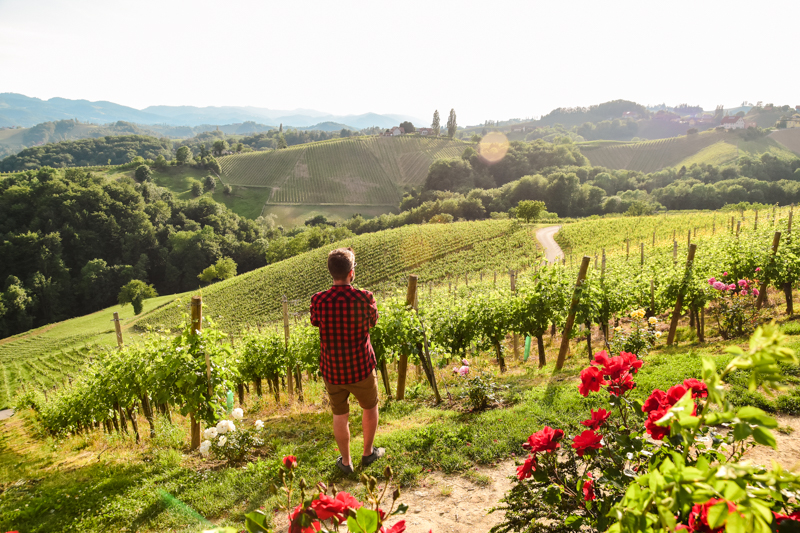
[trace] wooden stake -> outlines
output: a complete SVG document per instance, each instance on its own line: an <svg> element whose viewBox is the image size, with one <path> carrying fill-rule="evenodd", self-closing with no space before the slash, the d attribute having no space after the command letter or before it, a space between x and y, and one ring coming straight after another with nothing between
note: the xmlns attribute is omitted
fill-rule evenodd
<svg viewBox="0 0 800 533"><path fill-rule="evenodd" d="M736 232L735 234L738 238L740 231L741 225L741 221L737 221L736 228Z"/></svg>
<svg viewBox="0 0 800 533"><path fill-rule="evenodd" d="M190 303L192 326L192 334L197 335L202 331L202 296L193 296ZM195 412L190 412L191 443L190 448L192 450L199 448L200 443L200 423L195 418ZM212 392L210 372L210 359L207 351L205 357L207 376L207 388L209 400L212 396Z"/></svg>
<svg viewBox="0 0 800 533"><path fill-rule="evenodd" d="M520 359L519 355L518 336L515 331L512 335L513 343L513 347L514 359L516 360ZM510 286L512 294L516 292L516 272L512 271L510 274Z"/></svg>
<svg viewBox="0 0 800 533"><path fill-rule="evenodd" d="M605 249L602 249L601 273L601 279L604 279L604 276L606 268L606 256Z"/></svg>
<svg viewBox="0 0 800 533"><path fill-rule="evenodd" d="M673 263L676 264L677 262L677 251L678 245L676 240L674 240L673 243Z"/></svg>
<svg viewBox="0 0 800 533"><path fill-rule="evenodd" d="M754 222L754 231L757 231L758 223L758 212L756 209L755 213Z"/></svg>
<svg viewBox="0 0 800 533"><path fill-rule="evenodd" d="M687 247L691 245L691 229L689 229L687 235Z"/></svg>
<svg viewBox="0 0 800 533"><path fill-rule="evenodd" d="M284 294L282 297L282 307L283 321L285 340L285 344L287 351L289 346L290 330L288 314L288 299ZM286 387L290 402L292 402L294 398L294 388L293 381L294 369L290 366L288 366L286 374Z"/></svg>
<svg viewBox="0 0 800 533"><path fill-rule="evenodd" d="M576 311L578 305L580 300L580 290L584 280L585 280L590 260L589 256L584 256L580 267L567 320L563 331L560 349L556 365L556 370L561 370L565 361L569 348L569 337L574 324Z"/></svg>
<svg viewBox="0 0 800 533"><path fill-rule="evenodd" d="M656 231L654 228L653 234L653 238L652 245L655 246L656 242Z"/></svg>
<svg viewBox="0 0 800 533"><path fill-rule="evenodd" d="M788 223L787 234L791 234L792 229L793 211L793 204L790 210L788 219Z"/></svg>
<svg viewBox="0 0 800 533"><path fill-rule="evenodd" d="M643 266L644 262L644 243L640 243L640 254L641 256L640 261L640 265Z"/></svg>
<svg viewBox="0 0 800 533"><path fill-rule="evenodd" d="M626 261L629 257L630 241L630 240L631 239L626 239Z"/></svg>
<svg viewBox="0 0 800 533"><path fill-rule="evenodd" d="M672 316L668 337L667 345L672 345L674 341L681 309L682 307L684 294L682 290L679 290L674 310ZM688 253L685 276L687 276L691 268L696 252L696 244L690 244Z"/></svg>
<svg viewBox="0 0 800 533"><path fill-rule="evenodd" d="M406 352L400 354L398 365L398 375L396 397L399 401L404 399L406 385L408 361L409 354ZM416 295L418 276L416 275L410 275L408 281L406 300L406 306L408 307L415 308Z"/></svg>
<svg viewBox="0 0 800 533"><path fill-rule="evenodd" d="M120 324L120 320L118 312L113 312L113 320L115 324L116 339L118 344L118 348L122 348L123 344L123 338Z"/></svg>
<svg viewBox="0 0 800 533"><path fill-rule="evenodd" d="M756 304L757 309L760 309L763 305L766 299L767 291L767 282L765 279L761 284L758 298ZM777 253L781 236L781 232L775 232L774 234L772 246L772 254L770 260L770 264L772 264Z"/></svg>

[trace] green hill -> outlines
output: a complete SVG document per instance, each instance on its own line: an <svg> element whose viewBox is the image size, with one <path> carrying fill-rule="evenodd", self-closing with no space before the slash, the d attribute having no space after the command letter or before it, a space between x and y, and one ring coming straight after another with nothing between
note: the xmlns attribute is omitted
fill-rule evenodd
<svg viewBox="0 0 800 533"><path fill-rule="evenodd" d="M224 183L269 191L266 203L282 205L302 204L309 205L397 205L402 187L422 185L432 160L460 156L467 145L463 142L444 138L428 138L416 136L397 137L366 137L334 140L301 145L277 151L240 154L220 158Z"/></svg>
<svg viewBox="0 0 800 533"><path fill-rule="evenodd" d="M756 156L767 152L782 158L794 158L796 154L772 137L764 137L748 140L736 132L709 131L697 134L636 143L579 143L580 150L590 161L592 165L615 169L622 169L646 172L654 172L667 167L691 166L691 164L714 164L718 165L732 163L744 155ZM800 146L800 137L796 142Z"/></svg>

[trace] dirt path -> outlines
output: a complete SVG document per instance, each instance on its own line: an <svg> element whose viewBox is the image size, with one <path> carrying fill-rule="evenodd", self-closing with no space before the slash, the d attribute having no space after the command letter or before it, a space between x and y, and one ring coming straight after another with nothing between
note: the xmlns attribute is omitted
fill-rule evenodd
<svg viewBox="0 0 800 533"><path fill-rule="evenodd" d="M560 230L561 226L550 226L536 230L536 238L543 247L545 253L545 257L548 263L553 263L557 260L564 257L564 255L558 244L554 241L554 235Z"/></svg>

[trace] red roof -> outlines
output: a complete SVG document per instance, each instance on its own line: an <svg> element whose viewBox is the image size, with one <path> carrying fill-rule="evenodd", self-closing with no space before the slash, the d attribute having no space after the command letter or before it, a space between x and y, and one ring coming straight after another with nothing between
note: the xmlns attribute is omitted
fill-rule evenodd
<svg viewBox="0 0 800 533"><path fill-rule="evenodd" d="M721 122L723 124L732 123L736 123L739 119L743 118L739 116L727 116L723 118Z"/></svg>

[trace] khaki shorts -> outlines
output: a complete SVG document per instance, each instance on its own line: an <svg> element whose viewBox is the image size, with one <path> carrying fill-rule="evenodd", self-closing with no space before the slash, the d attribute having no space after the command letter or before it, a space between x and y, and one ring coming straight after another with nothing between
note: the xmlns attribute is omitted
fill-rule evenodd
<svg viewBox="0 0 800 533"><path fill-rule="evenodd" d="M378 391L376 370L373 370L367 378L356 383L340 385L331 384L323 380L330 399L333 415L343 415L349 413L349 405L348 401L350 393L354 395L362 409L367 410L374 408L378 403Z"/></svg>

